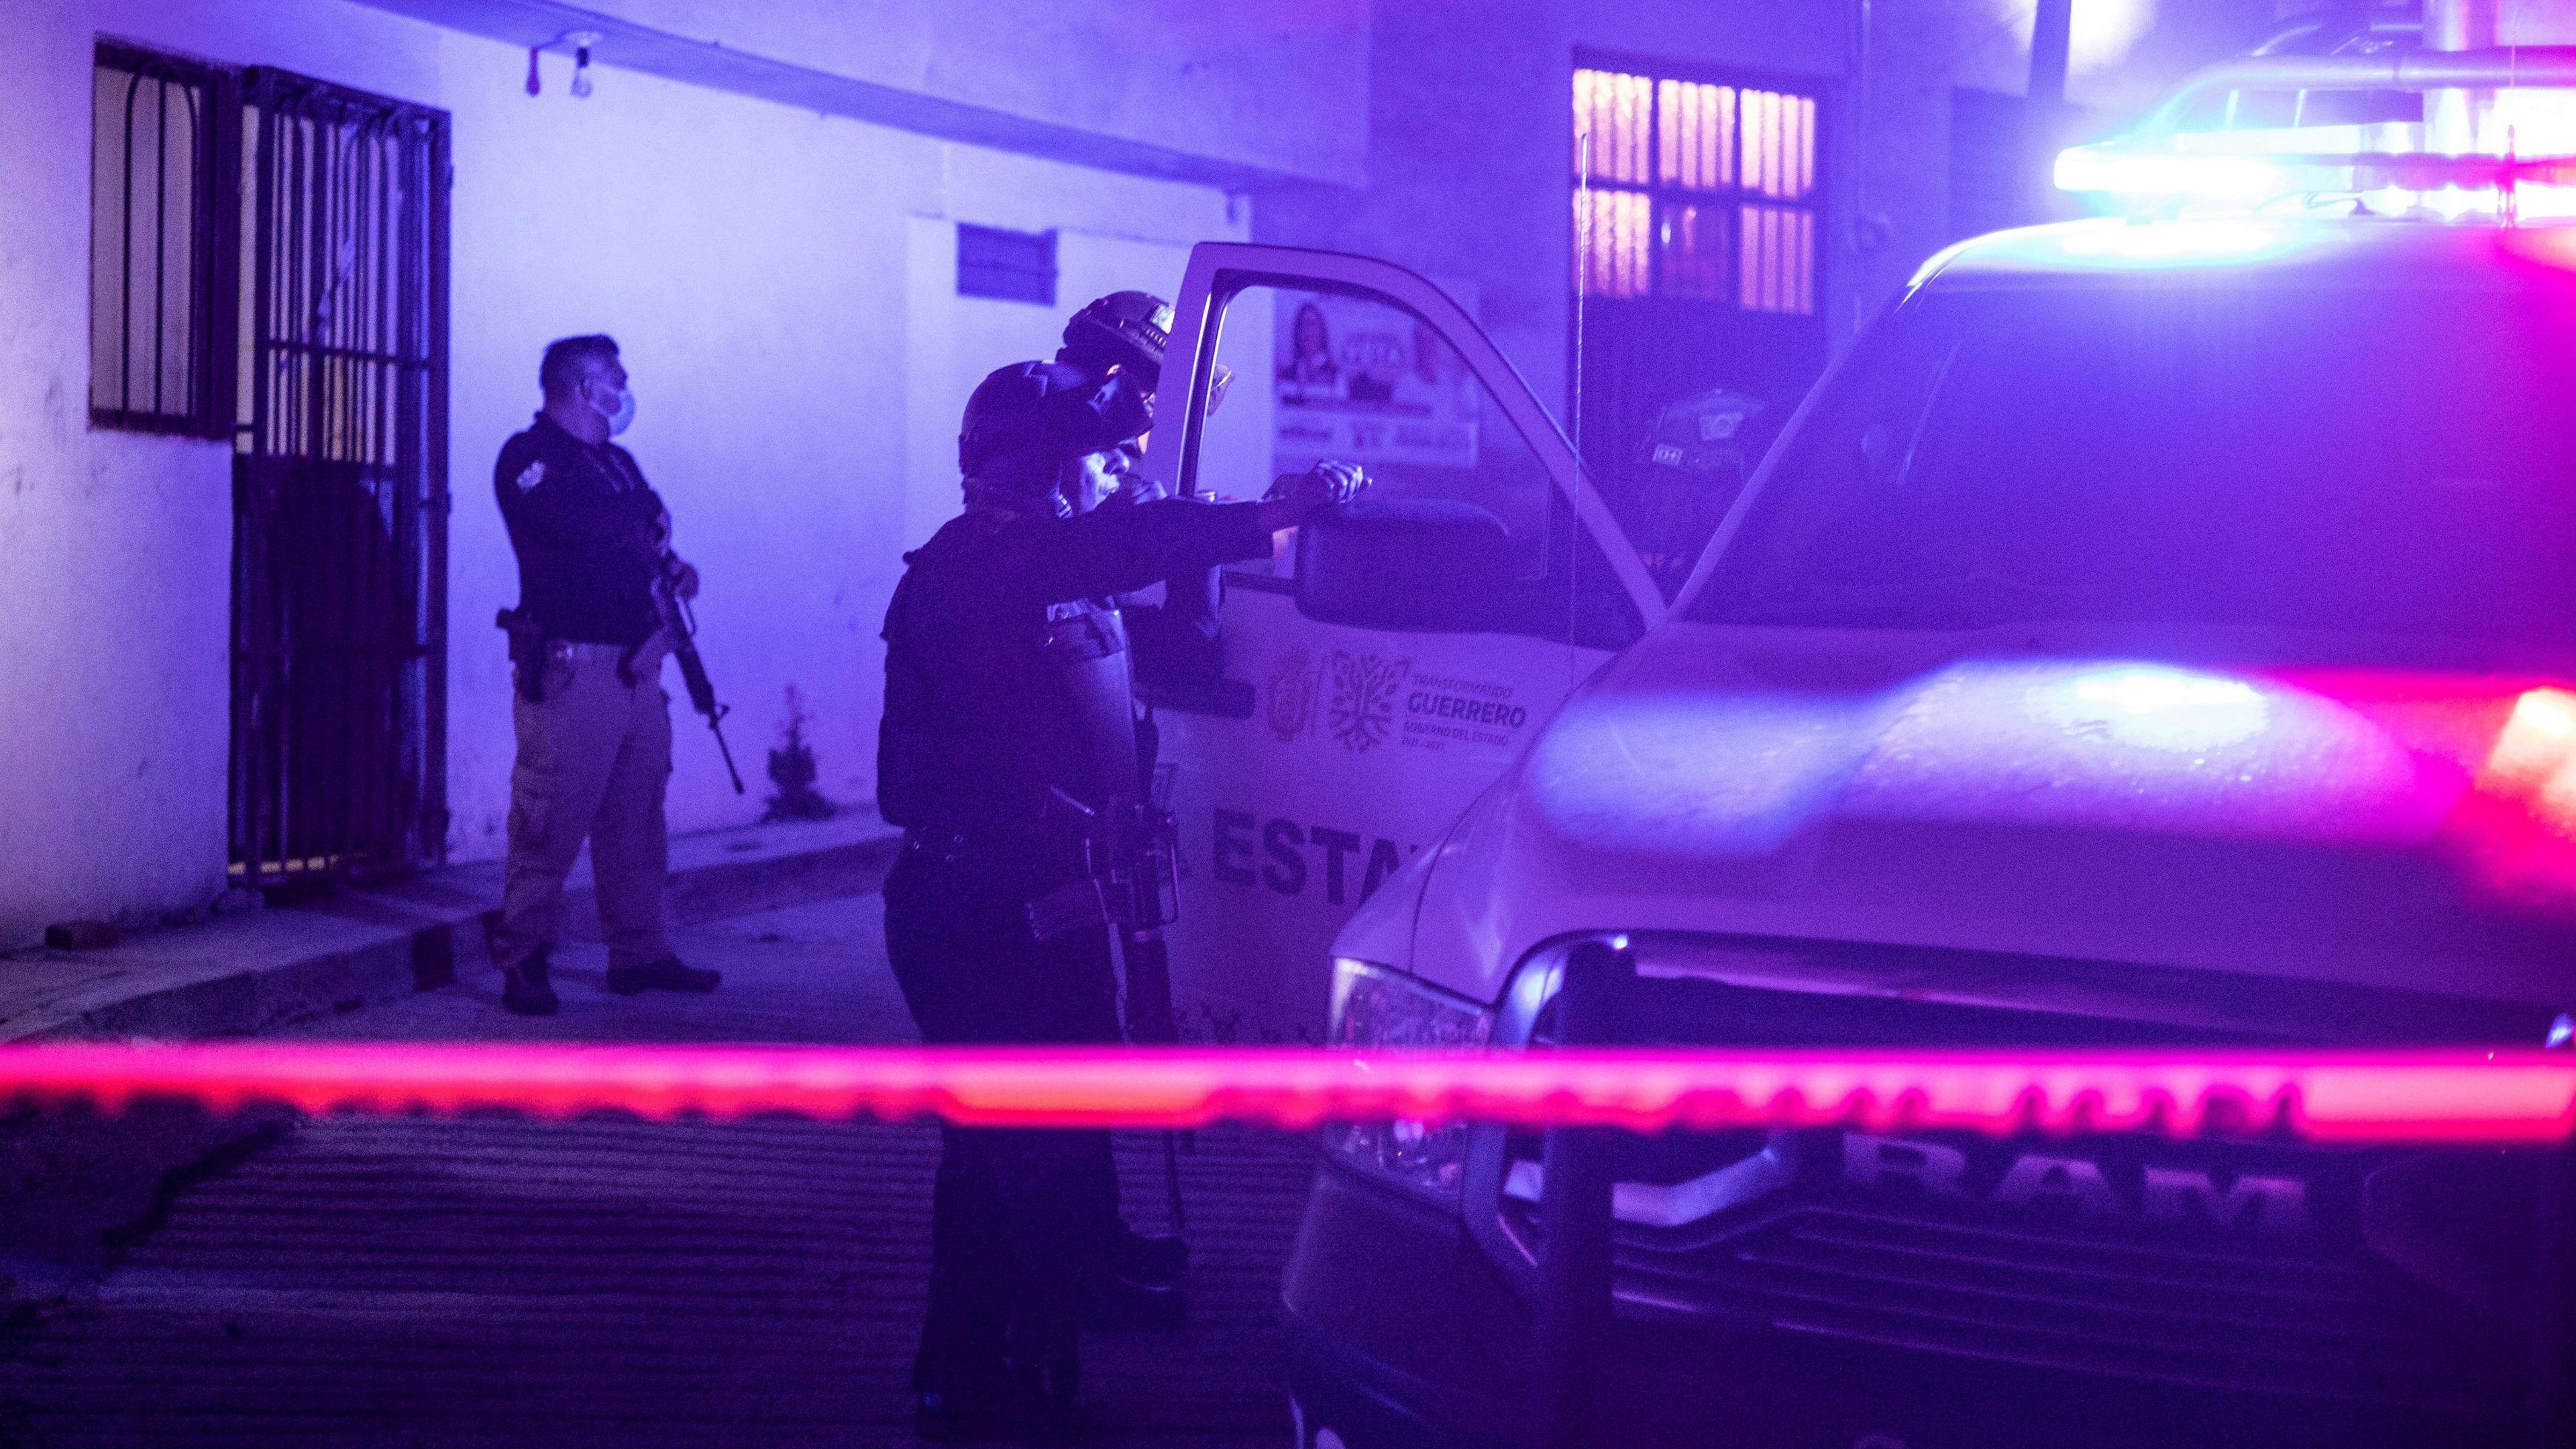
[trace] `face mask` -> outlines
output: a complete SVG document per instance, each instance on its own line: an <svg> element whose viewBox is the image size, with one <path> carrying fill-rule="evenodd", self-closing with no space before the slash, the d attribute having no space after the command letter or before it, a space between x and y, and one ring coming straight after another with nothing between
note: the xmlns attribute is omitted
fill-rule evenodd
<svg viewBox="0 0 2576 1449"><path fill-rule="evenodd" d="M1117 496L1121 489L1128 459L1116 449L1082 456L1067 464L1060 479L1059 494L1075 514L1086 513Z"/></svg>
<svg viewBox="0 0 2576 1449"><path fill-rule="evenodd" d="M1143 439L1123 445L1117 451L1121 464L1118 478L1114 479L1116 491L1103 501L1132 505L1155 501L1163 496L1158 485L1139 472L1143 450Z"/></svg>
<svg viewBox="0 0 2576 1449"><path fill-rule="evenodd" d="M602 409L595 400L589 404L605 418L609 435L615 437L626 431L633 421L636 409L635 397L631 389L619 389L615 391L615 402L611 408Z"/></svg>

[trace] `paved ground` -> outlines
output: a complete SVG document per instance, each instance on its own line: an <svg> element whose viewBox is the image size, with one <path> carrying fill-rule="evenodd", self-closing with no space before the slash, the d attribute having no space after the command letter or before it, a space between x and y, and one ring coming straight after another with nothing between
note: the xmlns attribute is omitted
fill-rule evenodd
<svg viewBox="0 0 2576 1449"><path fill-rule="evenodd" d="M730 1125L349 1118L316 1121L184 1192L93 1296L16 1332L0 1357L0 1441L36 1444L855 1445L910 1444L904 1377L917 1320L935 1134L927 1129L768 1121ZM607 997L598 947L572 949L557 969L567 1010L542 1024L503 1016L488 978L295 1029L340 1038L563 1037L586 1039L904 1040L910 1032L880 953L877 900L865 896L747 916L680 932L682 953L727 971L726 988L710 999ZM1288 1438L1275 1319L1277 1277L1311 1161L1301 1138L1212 1131L1183 1162L1197 1266L1197 1322L1185 1336L1096 1337L1087 1359L1094 1401L1132 1444L1277 1445ZM1150 1229L1163 1215L1158 1142L1121 1141L1131 1216Z"/></svg>
<svg viewBox="0 0 2576 1449"><path fill-rule="evenodd" d="M500 896L502 862L484 859L334 892L296 904L137 932L116 946L74 951L38 947L0 954L0 1040L67 1036L185 1038L255 1034L322 1012L403 1000L424 981L490 971L481 921ZM891 858L899 833L862 808L823 821L762 824L691 833L673 838L667 904L675 921L697 923L872 891ZM587 861L576 866L567 887L575 932L594 924Z"/></svg>

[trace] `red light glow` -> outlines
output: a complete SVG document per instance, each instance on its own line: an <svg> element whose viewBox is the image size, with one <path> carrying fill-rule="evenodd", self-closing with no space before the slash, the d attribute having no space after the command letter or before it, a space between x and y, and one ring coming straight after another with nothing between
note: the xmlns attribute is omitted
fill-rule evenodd
<svg viewBox="0 0 2576 1449"><path fill-rule="evenodd" d="M2557 1142L2576 1128L2576 1057L2540 1051L2177 1055L2168 1053L1745 1053L1633 1051L1372 1055L1305 1049L1151 1050L210 1043L181 1045L24 1045L0 1047L0 1097L47 1106L179 1098L221 1109L275 1101L313 1112L445 1112L502 1107L548 1117L616 1109L654 1118L784 1113L824 1119L939 1119L978 1127L1191 1127L1232 1120L1294 1130L1337 1119L1477 1119L1527 1126L1586 1124L1636 1129L1848 1125L1879 1129L1959 1128L1998 1134L2138 1130L2174 1134L2284 1130L2318 1141Z"/></svg>

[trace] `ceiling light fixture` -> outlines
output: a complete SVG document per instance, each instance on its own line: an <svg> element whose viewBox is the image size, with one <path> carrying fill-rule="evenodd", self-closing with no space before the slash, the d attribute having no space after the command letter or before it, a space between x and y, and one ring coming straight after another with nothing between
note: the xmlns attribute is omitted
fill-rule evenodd
<svg viewBox="0 0 2576 1449"><path fill-rule="evenodd" d="M540 96L542 89L540 57L546 50L570 48L575 56L575 66L570 86L570 94L577 99L590 97L594 90L594 83L590 74L591 52L605 37L599 32L590 30L566 31L548 41L530 48L525 90L530 97Z"/></svg>

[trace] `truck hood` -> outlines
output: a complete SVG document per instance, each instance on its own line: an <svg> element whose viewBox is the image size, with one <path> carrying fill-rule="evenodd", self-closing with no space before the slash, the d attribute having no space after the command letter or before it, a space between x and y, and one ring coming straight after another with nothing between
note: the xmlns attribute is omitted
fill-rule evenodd
<svg viewBox="0 0 2576 1449"><path fill-rule="evenodd" d="M2256 973L2555 1005L2576 982L2576 693L2550 676L2356 664L2351 650L2230 639L2145 650L2118 641L1734 630L1675 624L1657 630L1581 690L1438 848L1413 910L1413 969L1467 996L1492 1000L1521 956L1553 936L1598 929L1721 932L1970 949Z"/></svg>

